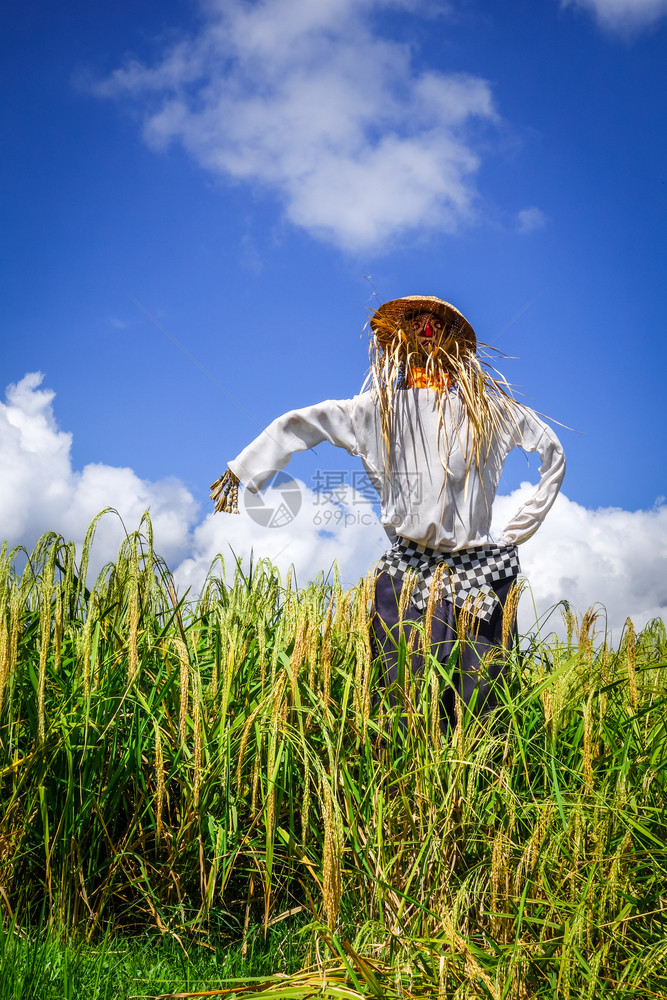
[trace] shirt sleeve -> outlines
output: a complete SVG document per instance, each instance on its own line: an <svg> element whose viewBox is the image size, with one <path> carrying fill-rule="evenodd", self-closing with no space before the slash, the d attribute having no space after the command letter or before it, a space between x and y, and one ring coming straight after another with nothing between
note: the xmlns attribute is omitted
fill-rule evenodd
<svg viewBox="0 0 667 1000"><path fill-rule="evenodd" d="M352 455L358 455L356 437L353 429L352 412L354 400L328 400L307 407L290 411L277 418L235 458L229 463L229 467L250 492L255 493L278 471L287 465L293 453L306 450L324 441L345 449Z"/></svg>
<svg viewBox="0 0 667 1000"><path fill-rule="evenodd" d="M535 492L516 512L504 529L501 542L511 544L520 544L530 538L537 530L555 501L565 473L565 458L562 446L554 431L532 411L526 408L518 426L519 434L516 444L528 451L538 451L542 464L539 470L540 480Z"/></svg>

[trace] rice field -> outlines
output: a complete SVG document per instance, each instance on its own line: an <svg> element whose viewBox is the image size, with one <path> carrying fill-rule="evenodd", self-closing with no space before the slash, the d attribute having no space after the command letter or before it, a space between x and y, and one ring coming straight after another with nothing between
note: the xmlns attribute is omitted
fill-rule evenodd
<svg viewBox="0 0 667 1000"><path fill-rule="evenodd" d="M409 670L411 640L400 644L406 671L402 710L392 709L369 647L370 579L345 592L337 580L316 580L298 591L266 561L247 570L215 562L197 602L179 600L169 569L154 552L148 516L92 584L87 569L97 518L79 555L65 539L47 533L29 556L3 548L0 560L0 908L5 942L35 931L94 948L154 932L184 949L237 949L241 962L284 931L300 956L298 972L275 951L274 975L224 988L226 996L510 998L667 997L667 729L667 635L660 619L637 634L630 620L615 648L606 641L603 616L593 609L579 619L563 607L567 638L534 634L509 654L509 676L498 712L480 718L460 711L455 731L441 734L438 695L452 672L428 657L418 677Z"/></svg>

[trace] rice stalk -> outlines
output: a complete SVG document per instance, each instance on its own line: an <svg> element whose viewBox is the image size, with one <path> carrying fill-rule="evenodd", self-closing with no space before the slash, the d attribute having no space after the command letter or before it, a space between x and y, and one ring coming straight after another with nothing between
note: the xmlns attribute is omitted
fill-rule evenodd
<svg viewBox="0 0 667 1000"><path fill-rule="evenodd" d="M179 669L179 679L180 701L178 717L179 721L179 736L182 746L186 741L190 699L189 695L190 681L190 660L188 648L180 635L172 636L171 643L178 657Z"/></svg>
<svg viewBox="0 0 667 1000"><path fill-rule="evenodd" d="M46 728L45 713L45 694L46 674L48 654L51 641L52 619L52 611L51 607L54 588L54 577L59 540L50 535L49 540L50 544L42 577L40 581L39 616L40 624L40 650L38 684L38 738L40 742L44 741Z"/></svg>
<svg viewBox="0 0 667 1000"><path fill-rule="evenodd" d="M638 705L639 698L637 686L636 665L636 637L633 621L628 617L626 621L626 651L629 699L632 710L636 712Z"/></svg>
<svg viewBox="0 0 667 1000"><path fill-rule="evenodd" d="M447 563L443 560L436 566L431 583L424 618L423 643L422 648L425 658L429 655L431 647L433 614L438 603L442 598L445 582L445 577L448 571Z"/></svg>
<svg viewBox="0 0 667 1000"><path fill-rule="evenodd" d="M84 588L62 541L51 535L36 546L21 574L0 560L0 661L5 677L0 723L0 881L3 905L29 923L29 908L45 907L54 924L70 933L83 921L92 937L112 928L154 927L207 943L244 941L249 956L258 927L288 926L293 909L311 905L333 947L344 940L367 968L340 945L361 986L373 992L361 969L375 968L385 994L542 996L643 995L664 993L664 887L667 870L664 773L667 636L655 623L614 649L596 627L595 610L571 622L570 644L554 637L503 651L506 682L499 710L483 716L458 702L456 732L439 732L439 702L449 676L428 652L417 673L405 662L405 700L399 707L372 697L374 674L366 646L371 579L350 591L319 581L288 596L270 564L258 564L226 585L216 576L202 592L200 605L175 600L144 525L136 542L139 597L138 671L128 686L132 535L90 588ZM39 667L47 631L43 740L39 723ZM410 629L403 646L427 653L425 629ZM304 951L315 952L320 930L303 930Z"/></svg>
<svg viewBox="0 0 667 1000"><path fill-rule="evenodd" d="M583 778L585 785L592 789L593 783L593 757L595 753L595 746L593 740L593 693L591 692L586 698L584 704L583 722L584 726L583 731L583 750L582 754L583 762Z"/></svg>
<svg viewBox="0 0 667 1000"><path fill-rule="evenodd" d="M164 832L163 813L166 791L165 786L163 749L160 728L156 720L154 720L155 748L155 764L156 786L155 805L156 827L156 839L158 843L164 838Z"/></svg>
<svg viewBox="0 0 667 1000"><path fill-rule="evenodd" d="M127 599L128 635L128 652L127 675L128 683L132 683L136 680L139 668L138 637L140 616L138 540L136 534L132 540L128 571L127 587L128 591Z"/></svg>
<svg viewBox="0 0 667 1000"><path fill-rule="evenodd" d="M198 683L199 679L198 673L194 671L192 705L192 722L194 747L193 758L193 786L192 793L194 810L198 810L200 805L200 792L202 773L202 759L203 725L201 709L201 691Z"/></svg>
<svg viewBox="0 0 667 1000"><path fill-rule="evenodd" d="M5 691L9 683L11 664L10 624L11 616L11 596L8 601L6 597L2 607L0 607L0 718L2 718L2 711Z"/></svg>
<svg viewBox="0 0 667 1000"><path fill-rule="evenodd" d="M513 644L516 625L519 601L526 586L526 580L522 578L515 581L510 588L507 597L503 610L501 634L501 645L504 650L509 650Z"/></svg>
<svg viewBox="0 0 667 1000"><path fill-rule="evenodd" d="M323 797L324 814L323 818L324 834L323 857L322 866L323 870L322 881L323 905L324 919L331 930L335 927L338 916L342 891L341 858L342 841L339 817L335 809L332 790L326 775L322 772L321 779L321 789Z"/></svg>
<svg viewBox="0 0 667 1000"><path fill-rule="evenodd" d="M335 598L333 592L328 603L327 611L322 633L321 652L322 692L322 702L324 710L327 716L330 710L329 705L331 696L332 666L332 624Z"/></svg>

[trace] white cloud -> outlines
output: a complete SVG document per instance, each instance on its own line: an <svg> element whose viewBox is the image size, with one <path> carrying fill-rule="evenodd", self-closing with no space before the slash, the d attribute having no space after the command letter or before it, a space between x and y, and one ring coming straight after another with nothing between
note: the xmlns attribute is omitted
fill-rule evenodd
<svg viewBox="0 0 667 1000"><path fill-rule="evenodd" d="M663 502L651 510L628 511L620 508L588 509L560 494L539 532L520 547L521 568L529 581L538 615L542 615L560 600L568 600L579 615L596 602L605 608L609 627L618 635L627 617L632 617L636 625L642 625L654 617L667 616L667 507ZM529 493L532 487L526 482L509 496L498 497L494 511L494 524L498 527L507 522ZM529 598L524 598L520 624L527 629L534 617ZM549 629L558 625L557 619L549 623Z"/></svg>
<svg viewBox="0 0 667 1000"><path fill-rule="evenodd" d="M132 60L93 87L97 95L135 98L143 112L145 141L158 148L179 140L198 164L228 179L258 184L279 195L289 221L339 246L354 249L382 246L403 230L453 229L474 216L476 196L474 177L480 162L471 133L473 125L497 120L489 84L484 79L459 73L445 74L415 69L409 46L372 33L370 15L388 6L415 7L409 0L264 0L251 4L238 0L217 0L206 5L206 19L198 34L172 45L152 67Z"/></svg>
<svg viewBox="0 0 667 1000"><path fill-rule="evenodd" d="M187 489L176 478L152 483L141 479L132 470L92 462L79 471L72 468L71 453L72 435L59 429L53 411L54 391L39 388L44 378L41 373L30 373L6 391L6 404L0 403L0 468L2 472L2 489L0 493L0 520L2 539L13 545L21 543L29 550L45 531L55 531L77 544L79 550L89 523L98 512L109 506L116 508L129 531L136 528L144 511L150 509L160 552L171 562L182 560L190 546L190 529L197 515L197 504ZM115 556L124 533L118 518L109 516L101 522L96 536L92 568L98 569Z"/></svg>
<svg viewBox="0 0 667 1000"><path fill-rule="evenodd" d="M195 595L218 552L233 572L234 554L247 563L250 556L272 558L284 574L291 564L301 585L338 562L342 581L353 586L389 545L372 508L351 489L341 492L341 503L321 505L318 497L301 483L302 506L294 521L281 528L261 528L245 511L238 516L208 514L197 523L197 505L188 490L176 479L148 482L129 469L89 463L82 471L73 470L71 458L72 436L59 428L53 410L54 392L40 388L43 376L34 372L7 389L7 404L0 403L0 467L3 471L0 512L3 539L30 547L44 531L55 530L80 546L91 518L107 505L118 508L129 531L136 528L145 509L150 508L157 549L174 571L181 595L188 588ZM608 624L617 638L628 615L639 627L655 616L665 616L667 605L667 506L661 502L654 510L632 512L616 508L588 509L561 494L540 531L520 549L522 568L529 580L538 616L566 598L580 615L595 602L606 606ZM97 569L115 556L124 531L115 517L103 519L95 539L93 564ZM500 530L532 489L525 483L515 493L497 498L494 522ZM520 616L521 630L529 630L536 621L530 598L524 598ZM559 614L548 622L547 630L561 625Z"/></svg>
<svg viewBox="0 0 667 1000"><path fill-rule="evenodd" d="M517 231L521 234L528 234L544 227L547 221L547 217L538 207L532 206L519 211L516 218Z"/></svg>
<svg viewBox="0 0 667 1000"><path fill-rule="evenodd" d="M605 29L623 34L633 33L649 27L667 14L667 0L561 0L563 6L578 6L592 13L600 25Z"/></svg>

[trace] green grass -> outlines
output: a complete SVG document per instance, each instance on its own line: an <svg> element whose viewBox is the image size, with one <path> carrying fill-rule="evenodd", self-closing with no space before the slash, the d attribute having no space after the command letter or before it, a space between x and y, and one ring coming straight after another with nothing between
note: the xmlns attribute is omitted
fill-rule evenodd
<svg viewBox="0 0 667 1000"><path fill-rule="evenodd" d="M263 936L253 935L246 957L242 956L239 945L220 942L216 948L181 945L172 938L146 936L142 939L108 938L95 945L62 940L47 932L36 935L16 934L16 928L9 928L7 932L0 932L0 999L5 1000L115 1000L138 995L156 996L166 992L188 992L229 988L234 982L261 983L279 967L286 973L298 971L302 950L293 931L273 931L265 943Z"/></svg>
<svg viewBox="0 0 667 1000"><path fill-rule="evenodd" d="M264 959L275 973L310 970L286 983L274 983L266 995L304 997L327 985L328 995L476 997L667 997L667 887L666 756L667 636L659 619L637 636L630 622L617 648L609 648L601 619L591 611L579 622L565 609L569 637L537 636L509 655L509 678L500 710L483 718L462 714L455 732L440 738L438 693L450 674L430 657L418 678L406 670L406 734L398 739L398 718L379 697L379 671L368 650L369 583L345 593L337 582L315 581L297 593L265 562L224 582L217 563L197 604L178 602L169 573L153 550L147 517L90 589L84 584L93 524L78 564L71 544L45 535L19 573L20 553L3 553L0 568L0 904L5 928L4 954L68 955L92 976L105 955L133 953L150 928L195 967L197 954L238 955L240 977ZM174 973L164 992L195 989ZM290 943L286 965L274 948L277 933ZM64 957L47 962L64 976ZM214 989L215 970L201 974Z"/></svg>

